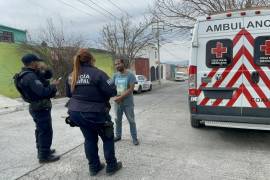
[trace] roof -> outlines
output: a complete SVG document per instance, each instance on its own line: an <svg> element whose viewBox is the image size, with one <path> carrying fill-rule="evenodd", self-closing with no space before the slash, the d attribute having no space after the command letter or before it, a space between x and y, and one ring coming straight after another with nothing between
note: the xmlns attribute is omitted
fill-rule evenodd
<svg viewBox="0 0 270 180"><path fill-rule="evenodd" d="M2 27L14 30L24 32L26 33L26 30L23 30L11 27L3 25L0 24L0 27Z"/></svg>

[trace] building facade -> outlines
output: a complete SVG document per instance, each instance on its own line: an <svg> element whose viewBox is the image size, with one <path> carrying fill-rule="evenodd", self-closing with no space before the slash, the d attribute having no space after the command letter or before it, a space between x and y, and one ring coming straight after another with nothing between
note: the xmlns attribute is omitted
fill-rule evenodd
<svg viewBox="0 0 270 180"><path fill-rule="evenodd" d="M153 45L151 46L149 46L140 51L140 55L141 57L149 59L149 80L154 81L159 79L159 72L158 65L157 48Z"/></svg>
<svg viewBox="0 0 270 180"><path fill-rule="evenodd" d="M15 43L21 43L26 42L27 38L26 40L26 30L22 30L6 26L2 25L0 25L0 42Z"/></svg>

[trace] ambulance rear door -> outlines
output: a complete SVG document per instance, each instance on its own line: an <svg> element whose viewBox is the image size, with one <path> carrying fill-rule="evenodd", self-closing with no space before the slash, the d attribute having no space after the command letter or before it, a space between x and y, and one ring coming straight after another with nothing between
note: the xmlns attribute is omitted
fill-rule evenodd
<svg viewBox="0 0 270 180"><path fill-rule="evenodd" d="M225 19L211 20L207 20L199 23L198 32L198 39L197 70L197 83L198 89L197 112L200 114L215 115L242 116L242 87L243 81L242 77L243 47L244 38L241 32L243 23L243 17L229 18L223 18Z"/></svg>
<svg viewBox="0 0 270 180"><path fill-rule="evenodd" d="M252 15L252 17L244 16L244 25L246 28L244 41L245 47L243 63L244 66L243 71L243 85L245 88L245 98L243 98L243 116L266 117L270 117L270 100L270 61L270 29L269 31L270 23L270 15ZM267 122L253 122L254 123L263 123L270 124L270 119L268 119Z"/></svg>

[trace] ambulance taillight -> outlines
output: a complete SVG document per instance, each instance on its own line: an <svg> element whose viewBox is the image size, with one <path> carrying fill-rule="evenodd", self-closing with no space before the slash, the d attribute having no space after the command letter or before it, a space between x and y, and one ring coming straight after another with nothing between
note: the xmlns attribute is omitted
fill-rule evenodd
<svg viewBox="0 0 270 180"><path fill-rule="evenodd" d="M193 65L190 65L189 70L189 96L197 96L197 85L196 81L197 75L197 67Z"/></svg>

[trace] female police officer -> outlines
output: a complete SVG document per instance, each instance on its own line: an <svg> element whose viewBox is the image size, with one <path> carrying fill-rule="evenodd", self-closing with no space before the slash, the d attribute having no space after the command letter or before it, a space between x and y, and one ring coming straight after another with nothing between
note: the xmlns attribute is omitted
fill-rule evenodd
<svg viewBox="0 0 270 180"><path fill-rule="evenodd" d="M113 126L109 112L110 108L109 99L117 94L116 87L106 74L94 66L95 60L91 53L88 52L87 49L80 49L74 58L73 68L71 82L71 97L68 106L68 113L69 113L71 122L80 127L85 139L85 153L89 163L89 167L90 175L93 176L103 169L105 165L101 163L98 154L98 134L103 141L104 155L107 163L106 172L109 176L122 168L122 163L117 161L115 157Z"/></svg>

